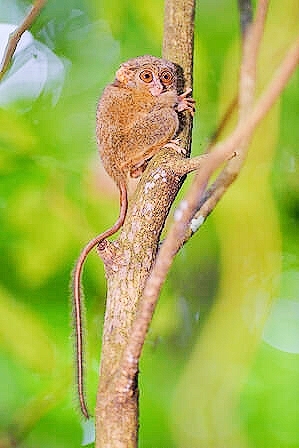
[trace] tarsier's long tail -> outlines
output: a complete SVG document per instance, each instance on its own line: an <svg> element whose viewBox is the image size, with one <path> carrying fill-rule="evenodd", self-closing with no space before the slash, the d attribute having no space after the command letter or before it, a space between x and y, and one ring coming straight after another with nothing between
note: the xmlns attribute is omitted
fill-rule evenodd
<svg viewBox="0 0 299 448"><path fill-rule="evenodd" d="M81 293L81 279L84 263L91 250L101 242L115 233L121 228L124 222L126 215L128 203L127 196L127 189L125 183L121 183L119 186L120 194L120 213L118 219L112 227L92 239L83 249L77 261L73 273L72 281L73 301L74 319L76 348L76 360L77 382L78 396L82 413L88 420L89 416L84 394L83 351L82 311L82 304L83 296Z"/></svg>

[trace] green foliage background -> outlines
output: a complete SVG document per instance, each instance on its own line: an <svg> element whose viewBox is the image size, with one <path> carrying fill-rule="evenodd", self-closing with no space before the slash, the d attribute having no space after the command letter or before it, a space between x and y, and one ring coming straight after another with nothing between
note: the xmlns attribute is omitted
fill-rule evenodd
<svg viewBox="0 0 299 448"><path fill-rule="evenodd" d="M298 149L299 145L299 75L297 71L276 106L258 132L242 175L202 229L178 255L164 289L145 347L140 370L141 403L140 448L226 447L287 448L299 447L299 380L299 296L298 220L299 215ZM96 151L94 128L96 102L105 84L111 81L120 62L140 54L161 54L164 1L138 2L107 0L53 0L48 3L31 30L36 40L46 45L63 61L66 75L56 105L51 91L45 87L38 99L30 102L16 101L0 110L0 380L0 448L12 446L9 440L17 440L20 447L78 448L90 429L80 419L75 396L69 282L72 266L84 243L114 222L118 208L117 194L102 169ZM193 155L200 153L214 130L221 115L237 91L239 34L237 2L229 0L215 2L199 1L196 23L194 94L198 107L195 121ZM95 402L105 294L104 268L94 254L86 264L84 285L87 302L86 320L88 328L87 367L87 394L91 409ZM298 1L286 0L282 17L280 1L272 0L269 21L260 60L259 91L268 79L298 30ZM24 12L30 3L0 0L0 22L16 23L21 19L16 13L16 5Z"/></svg>

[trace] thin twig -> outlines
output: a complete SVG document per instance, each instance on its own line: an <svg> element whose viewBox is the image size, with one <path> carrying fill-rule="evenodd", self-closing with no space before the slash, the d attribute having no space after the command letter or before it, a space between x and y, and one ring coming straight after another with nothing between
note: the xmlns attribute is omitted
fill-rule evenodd
<svg viewBox="0 0 299 448"><path fill-rule="evenodd" d="M243 58L240 71L239 92L239 122L247 117L253 105L255 89L257 64L259 50L263 34L264 26L268 9L269 0L260 0L258 4L255 19L252 25L248 28L243 40ZM246 158L248 150L248 143L245 139L236 150L239 156L230 160L214 182L204 194L200 203L199 208L195 214L194 219L200 222L212 211L227 189L234 181L238 175ZM185 238L185 242L193 235L194 229L188 228Z"/></svg>
<svg viewBox="0 0 299 448"><path fill-rule="evenodd" d="M250 0L238 0L239 13L240 21L240 27L242 35L244 35L247 31L248 26L252 23L253 18L253 14L252 1Z"/></svg>
<svg viewBox="0 0 299 448"><path fill-rule="evenodd" d="M252 24L247 24L245 33L243 39L243 46L242 57L239 80L239 123L247 117L252 109L255 97L256 77L258 54L263 34L268 7L268 0L260 0L257 7L256 18ZM248 142L245 140L241 142L238 148L234 148L237 150L239 157L231 159L225 168L221 178L227 176L232 182L240 171L248 152Z"/></svg>
<svg viewBox="0 0 299 448"><path fill-rule="evenodd" d="M23 34L32 24L44 6L47 0L35 0L28 13L25 17L22 23L17 27L15 31L10 34L5 50L0 66L0 82L8 68L17 46L17 45L21 38Z"/></svg>
<svg viewBox="0 0 299 448"><path fill-rule="evenodd" d="M210 140L206 149L206 152L209 152L214 143L218 141L219 138L229 121L238 104L238 98L236 94L233 99L229 104L229 105L223 115L216 129L210 138Z"/></svg>
<svg viewBox="0 0 299 448"><path fill-rule="evenodd" d="M218 143L203 163L202 168L197 174L193 183L185 199L181 204L176 213L176 219L167 236L159 252L154 266L146 284L142 301L140 302L139 315L134 322L130 340L124 351L123 362L126 366L126 376L122 376L122 388L127 388L134 379L134 373L137 367L143 344L159 295L161 288L172 262L173 258L183 243L186 229L197 207L206 185L211 175L233 152L243 140L251 138L255 129L276 101L299 63L299 37L288 51L286 56L266 89L258 101L254 109L246 119L239 123L234 132L222 143Z"/></svg>
<svg viewBox="0 0 299 448"><path fill-rule="evenodd" d="M252 24L247 26L243 41L243 55L240 72L239 93L239 120L241 120L248 115L248 111L251 109L254 102L256 79L257 63L259 50L264 30L264 27L268 9L268 0L260 0L258 4L255 20Z"/></svg>
<svg viewBox="0 0 299 448"><path fill-rule="evenodd" d="M253 80L252 85L253 87L255 83L256 69L257 54L264 27L263 26L265 15L265 13L263 18L262 12L266 13L267 8L264 4L269 2L260 2L257 11L255 22L254 21L255 33L252 29L253 11L251 0L238 0L241 33L243 38L243 62L241 68L239 88L239 99L236 95L229 105L222 118L207 147L206 152L209 152L212 146L218 139L228 122L236 108L237 105L243 103L243 98L247 97L253 99L252 91L253 91L255 87L247 89L244 83L248 81L247 75ZM245 108L239 107L239 119L242 114L244 109ZM255 35L253 40L251 36ZM248 46L248 39L250 43Z"/></svg>

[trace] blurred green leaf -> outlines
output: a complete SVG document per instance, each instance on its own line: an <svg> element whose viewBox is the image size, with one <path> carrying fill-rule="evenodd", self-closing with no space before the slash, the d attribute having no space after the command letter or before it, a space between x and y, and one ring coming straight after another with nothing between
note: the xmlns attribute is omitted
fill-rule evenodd
<svg viewBox="0 0 299 448"><path fill-rule="evenodd" d="M10 154L12 155L29 154L37 148L37 143L38 139L28 126L28 123L18 114L12 110L4 110L0 108L0 157L6 157Z"/></svg>
<svg viewBox="0 0 299 448"><path fill-rule="evenodd" d="M28 368L43 374L48 374L52 372L55 367L55 350L47 327L35 313L28 307L21 303L18 303L8 292L1 288L0 291L0 331L1 345L19 362L26 365Z"/></svg>

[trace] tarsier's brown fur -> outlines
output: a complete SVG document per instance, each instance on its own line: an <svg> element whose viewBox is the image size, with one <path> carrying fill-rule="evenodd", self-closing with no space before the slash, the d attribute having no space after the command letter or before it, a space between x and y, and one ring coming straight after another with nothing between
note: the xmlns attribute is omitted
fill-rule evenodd
<svg viewBox="0 0 299 448"><path fill-rule="evenodd" d="M85 418L89 417L85 401L83 387L82 321L81 316L81 292L80 288L83 265L88 253L105 239L115 233L123 224L127 209L127 177L139 177L146 167L148 160L152 157L164 146L173 140L176 136L179 124L178 112L187 110L194 114L194 100L189 97L190 89L183 94L178 95L177 86L176 65L166 60L147 55L132 59L122 64L117 72L114 82L106 87L98 103L96 121L96 133L100 156L107 172L116 183L120 191L120 214L118 219L112 227L89 242L82 251L74 269L73 284L76 342L78 391L81 410ZM179 151L184 149L177 147Z"/></svg>

